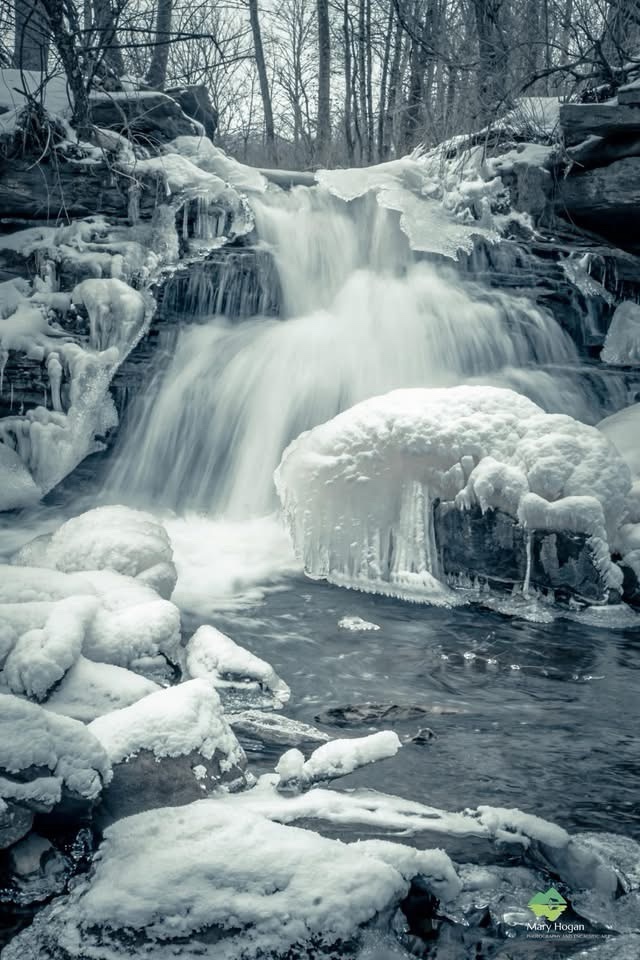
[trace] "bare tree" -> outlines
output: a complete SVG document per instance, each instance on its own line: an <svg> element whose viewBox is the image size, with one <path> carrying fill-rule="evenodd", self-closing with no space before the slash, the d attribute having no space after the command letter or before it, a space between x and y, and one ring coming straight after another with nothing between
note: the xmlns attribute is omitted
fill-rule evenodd
<svg viewBox="0 0 640 960"><path fill-rule="evenodd" d="M50 29L45 10L40 0L15 0L14 17L14 53L13 62L15 67L19 69L45 72L47 67L50 43Z"/></svg>
<svg viewBox="0 0 640 960"><path fill-rule="evenodd" d="M166 83L173 8L173 0L158 0L155 39L151 61L146 79L148 84L155 89L162 90Z"/></svg>
<svg viewBox="0 0 640 960"><path fill-rule="evenodd" d="M319 161L326 162L331 139L331 103L330 94L331 72L331 43L329 13L329 0L317 0L318 36L318 91L317 152Z"/></svg>
<svg viewBox="0 0 640 960"><path fill-rule="evenodd" d="M266 148L270 164L276 161L275 130L270 87L264 54L258 6L258 0L249 0L249 8L251 28L253 39L255 60L263 107Z"/></svg>

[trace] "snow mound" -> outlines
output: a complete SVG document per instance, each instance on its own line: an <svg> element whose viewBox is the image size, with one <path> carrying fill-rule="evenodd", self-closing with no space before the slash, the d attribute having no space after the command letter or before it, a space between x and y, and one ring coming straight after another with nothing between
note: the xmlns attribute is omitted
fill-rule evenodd
<svg viewBox="0 0 640 960"><path fill-rule="evenodd" d="M122 820L108 828L91 879L83 880L66 899L57 903L55 913L46 910L31 930L13 943L6 960L28 952L27 943L63 944L68 958L84 956L88 951L99 960L123 951L122 938L125 934L129 958L147 956L150 948L156 960L174 956L179 941L181 957L210 955L211 938L215 937L215 960L249 960L270 956L326 955L332 956L339 943L358 937L362 925L398 905L408 891L414 871L434 878L438 892L458 892L459 882L449 858L441 851L417 851L391 843L346 844L294 827L284 827L255 815L237 811L216 801L201 800L185 807L155 810Z"/></svg>
<svg viewBox="0 0 640 960"><path fill-rule="evenodd" d="M39 706L11 695L0 694L0 769L11 775L19 775L32 767L50 770L50 777L40 777L49 797L51 793L51 777L55 780L60 789L65 788L87 800L96 801L102 789L111 779L111 766L104 747L83 724L75 720L51 714ZM31 786L37 786L38 780L32 781Z"/></svg>
<svg viewBox="0 0 640 960"><path fill-rule="evenodd" d="M244 691L257 688L269 692L277 706L283 706L290 699L290 688L275 672L272 666L236 643L230 638L212 626L205 625L199 628L189 641L186 648L186 669L190 677L205 678L216 687Z"/></svg>
<svg viewBox="0 0 640 960"><path fill-rule="evenodd" d="M625 301L617 306L607 333L601 355L602 362L624 366L640 366L640 305L631 301Z"/></svg>
<svg viewBox="0 0 640 960"><path fill-rule="evenodd" d="M405 389L365 401L297 438L285 451L274 477L296 552L309 576L353 588L431 602L452 602L453 594L442 585L432 513L435 500L452 502L462 509L479 505L483 512L494 507L516 518L527 530L565 530L586 535L607 587L619 591L623 574L611 561L610 548L624 519L631 478L626 464L600 432L565 415L549 415L531 401L511 390L480 386L464 386L445 389Z"/></svg>
<svg viewBox="0 0 640 960"><path fill-rule="evenodd" d="M80 655L58 685L50 694L43 705L47 710L88 723L100 716L128 706L161 689L157 684L127 669L109 664L94 662Z"/></svg>
<svg viewBox="0 0 640 960"><path fill-rule="evenodd" d="M196 679L151 694L131 705L98 718L89 725L88 729L104 746L112 763L118 763L145 750L152 752L156 758L181 756L196 751L209 760L217 750L232 766L244 762L244 755L225 717L220 700L214 688L206 680Z"/></svg>
<svg viewBox="0 0 640 960"><path fill-rule="evenodd" d="M300 750L294 749L287 751L280 759L275 771L279 776L278 789L284 792L293 792L307 788L314 783L335 779L350 774L360 767L394 756L402 746L397 734L392 731L380 731L365 737L346 739L336 739L323 744L314 751L306 762Z"/></svg>
<svg viewBox="0 0 640 960"><path fill-rule="evenodd" d="M80 655L88 625L92 621L99 603L97 598L78 596L59 601L55 604L43 627L28 630L19 637L4 663L3 678L12 693L25 695L32 699L42 700L51 688L60 680Z"/></svg>
<svg viewBox="0 0 640 960"><path fill-rule="evenodd" d="M170 540L164 528L149 514L122 506L105 506L88 511L64 523L47 542L39 539L24 546L12 560L19 565L32 563L69 573L85 570L110 570L133 578L162 563L172 563L172 550Z"/></svg>

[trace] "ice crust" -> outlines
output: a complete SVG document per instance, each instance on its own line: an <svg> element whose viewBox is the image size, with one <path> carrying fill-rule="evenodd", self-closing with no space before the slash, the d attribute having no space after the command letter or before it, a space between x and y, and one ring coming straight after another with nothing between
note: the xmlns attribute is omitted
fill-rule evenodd
<svg viewBox="0 0 640 960"><path fill-rule="evenodd" d="M528 530L565 530L587 534L607 585L617 591L623 576L609 556L627 512L631 480L627 465L599 431L563 415L548 415L531 401L513 391L491 387L462 386L443 389L406 389L365 401L297 438L286 450L274 477L296 552L309 576L360 589L437 602L449 599L441 582L431 516L432 504L438 499L466 507L478 504L484 512L493 506L515 517Z"/></svg>
<svg viewBox="0 0 640 960"><path fill-rule="evenodd" d="M325 743L316 749L306 761L300 750L292 749L283 754L275 768L279 778L278 789L286 791L295 791L307 788L314 783L331 780L350 774L360 767L394 756L402 746L398 736L394 731L380 731L365 737L337 739Z"/></svg>

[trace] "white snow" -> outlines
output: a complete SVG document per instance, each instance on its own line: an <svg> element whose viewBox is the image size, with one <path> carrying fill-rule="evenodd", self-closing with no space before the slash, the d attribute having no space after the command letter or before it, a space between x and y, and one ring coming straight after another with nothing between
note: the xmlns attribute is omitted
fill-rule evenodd
<svg viewBox="0 0 640 960"><path fill-rule="evenodd" d="M13 775L32 767L46 767L59 784L89 800L97 800L103 785L111 780L111 768L106 752L101 744L83 724L75 720L51 714L39 706L11 695L0 694L0 768ZM42 786L51 791L50 778L41 778L50 781Z"/></svg>
<svg viewBox="0 0 640 960"><path fill-rule="evenodd" d="M19 637L5 661L3 671L3 679L12 693L25 695L32 699L42 700L54 684L60 680L80 655L88 626L95 615L98 604L98 598L79 596L61 600L52 605L52 610L43 627L26 631Z"/></svg>
<svg viewBox="0 0 640 960"><path fill-rule="evenodd" d="M90 510L63 523L46 543L26 544L14 558L14 563L31 562L34 548L38 551L36 555L37 564L69 573L85 570L110 570L133 578L156 565L173 561L170 540L163 526L150 514L122 506L105 506Z"/></svg>
<svg viewBox="0 0 640 960"><path fill-rule="evenodd" d="M631 301L624 301L617 306L607 333L601 355L602 362L624 366L640 366L640 305Z"/></svg>
<svg viewBox="0 0 640 960"><path fill-rule="evenodd" d="M609 558L609 546L624 518L631 482L627 465L599 431L563 415L548 415L526 398L506 389L467 386L444 389L406 389L365 401L297 438L284 452L275 480L296 551L309 576L360 589L434 602L452 599L438 579L439 569L431 516L433 500L453 501L463 508L477 503L484 511L494 506L509 513L530 529L567 529L588 535L608 586L619 590L622 574Z"/></svg>
<svg viewBox="0 0 640 960"><path fill-rule="evenodd" d="M92 949L92 942L118 940L119 931L139 931L153 942L153 955L164 959L176 948L164 942L179 938L189 938L181 948L191 957L206 950L207 928L221 928L222 935L215 943L215 960L253 960L273 954L300 955L311 942L317 952L358 935L360 928L382 911L395 907L407 893L413 869L425 871L437 890L454 893L459 888L453 867L443 852L401 850L393 844L345 844L299 828L279 826L253 814L236 812L215 800L202 800L185 807L151 811L119 821L108 828L91 878L80 883L46 923L48 932L64 945L71 958Z"/></svg>
<svg viewBox="0 0 640 960"><path fill-rule="evenodd" d="M157 684L127 669L109 664L93 662L80 655L59 684L48 697L43 705L47 710L88 723L100 716L121 708L126 707L161 689Z"/></svg>
<svg viewBox="0 0 640 960"><path fill-rule="evenodd" d="M103 744L112 763L118 763L144 750L152 751L157 758L187 755L196 751L208 760L218 751L229 765L236 765L244 761L244 755L225 717L219 697L212 685L203 679L195 679L152 693L131 705L99 717L89 724L88 730Z"/></svg>
<svg viewBox="0 0 640 960"><path fill-rule="evenodd" d="M13 109L22 109L26 103L25 91L37 100L42 97L44 106L52 115L65 115L70 114L72 105L66 79L62 72L44 79L47 80L43 87L43 74L37 71L3 68L0 72L0 105Z"/></svg>
<svg viewBox="0 0 640 960"><path fill-rule="evenodd" d="M627 464L634 477L640 477L640 402L623 409L603 420L598 424L598 428L617 449Z"/></svg>
<svg viewBox="0 0 640 960"><path fill-rule="evenodd" d="M332 740L319 746L305 762L302 752L296 749L288 750L279 760L276 771L280 778L278 788L284 790L307 789L311 784L348 775L360 767L395 756L401 746L399 738L394 731L381 731L361 738L341 739Z"/></svg>
<svg viewBox="0 0 640 960"><path fill-rule="evenodd" d="M186 669L189 676L205 678L218 688L246 689L251 684L269 692L280 707L289 701L290 690L286 683L276 674L272 666L236 643L230 638L212 626L205 625L200 627L188 642L185 652Z"/></svg>

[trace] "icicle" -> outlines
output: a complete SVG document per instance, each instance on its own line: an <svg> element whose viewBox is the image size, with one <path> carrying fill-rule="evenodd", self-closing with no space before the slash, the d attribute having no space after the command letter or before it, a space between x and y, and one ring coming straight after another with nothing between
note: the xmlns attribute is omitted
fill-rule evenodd
<svg viewBox="0 0 640 960"><path fill-rule="evenodd" d="M52 353L47 360L47 369L49 377L51 390L52 406L55 411L63 412L61 397L61 386L63 373L63 369L58 354Z"/></svg>
<svg viewBox="0 0 640 960"><path fill-rule="evenodd" d="M4 375L6 366L8 359L9 354L8 350L0 348L0 397L3 393L4 379Z"/></svg>
<svg viewBox="0 0 640 960"><path fill-rule="evenodd" d="M523 596L527 597L529 596L532 567L533 539L533 531L530 529L527 530L526 549L526 571L523 586Z"/></svg>

